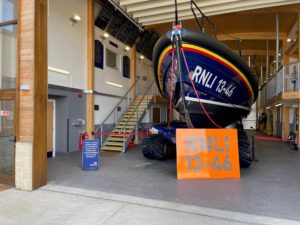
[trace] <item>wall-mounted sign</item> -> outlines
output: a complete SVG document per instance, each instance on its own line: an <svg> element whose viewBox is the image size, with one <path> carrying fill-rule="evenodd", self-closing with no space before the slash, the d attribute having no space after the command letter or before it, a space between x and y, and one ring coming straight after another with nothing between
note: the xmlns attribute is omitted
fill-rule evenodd
<svg viewBox="0 0 300 225"><path fill-rule="evenodd" d="M212 178L240 178L240 172L238 150L237 129L177 129L176 132L177 166L177 179L189 179Z"/></svg>
<svg viewBox="0 0 300 225"><path fill-rule="evenodd" d="M4 117L9 117L10 113L8 110L1 110L0 113L1 116Z"/></svg>
<svg viewBox="0 0 300 225"><path fill-rule="evenodd" d="M83 141L82 160L82 169L85 170L95 170L99 169L99 140L87 140Z"/></svg>

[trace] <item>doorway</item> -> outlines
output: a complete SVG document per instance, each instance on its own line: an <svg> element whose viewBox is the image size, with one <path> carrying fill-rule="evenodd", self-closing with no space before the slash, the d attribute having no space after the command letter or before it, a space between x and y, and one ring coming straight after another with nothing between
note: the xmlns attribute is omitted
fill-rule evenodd
<svg viewBox="0 0 300 225"><path fill-rule="evenodd" d="M15 109L16 108L15 101L15 92L9 92L5 91L5 92L0 91L0 183L2 183L14 185L15 169L15 139L16 141L15 132L15 114L16 116Z"/></svg>
<svg viewBox="0 0 300 225"><path fill-rule="evenodd" d="M48 100L47 105L47 157L55 157L55 112L56 104L55 100Z"/></svg>
<svg viewBox="0 0 300 225"><path fill-rule="evenodd" d="M161 121L161 112L160 108L153 108L153 115L152 113L153 117L153 123L160 123Z"/></svg>

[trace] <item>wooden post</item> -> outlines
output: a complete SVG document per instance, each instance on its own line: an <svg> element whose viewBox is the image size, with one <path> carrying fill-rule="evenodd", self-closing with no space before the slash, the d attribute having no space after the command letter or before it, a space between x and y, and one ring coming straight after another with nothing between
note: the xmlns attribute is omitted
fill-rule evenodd
<svg viewBox="0 0 300 225"><path fill-rule="evenodd" d="M300 62L300 36L298 33L298 59ZM300 12L298 15L298 31L300 31Z"/></svg>
<svg viewBox="0 0 300 225"><path fill-rule="evenodd" d="M15 167L15 182L18 189L30 191L46 184L47 180L47 149L47 97L48 99L47 87L47 0L27 0L25 1L19 1L19 9L18 22L19 26L18 37L18 76L17 93L18 115L17 121L18 127L16 134L17 141L16 146ZM29 87L23 90L21 90L25 86Z"/></svg>
<svg viewBox="0 0 300 225"><path fill-rule="evenodd" d="M297 133L298 137L298 141L300 140L300 123L299 125L300 117L300 102L299 100L298 107L298 128ZM298 142L298 146L299 149L300 147L300 142Z"/></svg>
<svg viewBox="0 0 300 225"><path fill-rule="evenodd" d="M282 107L282 138L288 138L289 132L290 132L289 125L289 121L290 107L285 105L284 105Z"/></svg>
<svg viewBox="0 0 300 225"><path fill-rule="evenodd" d="M134 44L130 50L130 74L131 72L130 77L130 86L132 86L136 80L136 45ZM134 99L135 94L135 90L134 89L132 90L130 95L131 99Z"/></svg>
<svg viewBox="0 0 300 225"><path fill-rule="evenodd" d="M273 131L273 136L276 136L277 132L276 133L277 129L277 108L275 107L272 109L273 111L272 115L273 113L273 129L272 127Z"/></svg>
<svg viewBox="0 0 300 225"><path fill-rule="evenodd" d="M283 58L283 63L284 65L288 63L289 61L289 56L286 54L287 50L287 42L286 38L284 39L283 40L282 50Z"/></svg>
<svg viewBox="0 0 300 225"><path fill-rule="evenodd" d="M87 95L86 93L87 104L86 113L87 111L86 120L87 132L90 139L92 136L92 131L94 131L94 97L93 93L94 87L94 53L95 49L94 40L94 8L94 0L88 0L87 3Z"/></svg>

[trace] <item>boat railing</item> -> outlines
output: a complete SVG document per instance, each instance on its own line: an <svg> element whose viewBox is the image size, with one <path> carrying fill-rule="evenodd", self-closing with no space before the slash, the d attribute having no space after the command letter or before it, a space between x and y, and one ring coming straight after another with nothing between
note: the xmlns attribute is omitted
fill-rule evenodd
<svg viewBox="0 0 300 225"><path fill-rule="evenodd" d="M262 89L261 90L261 103L265 103L268 100L282 93L289 92L295 92L300 91L300 62L295 62L283 65L277 73L266 81Z"/></svg>

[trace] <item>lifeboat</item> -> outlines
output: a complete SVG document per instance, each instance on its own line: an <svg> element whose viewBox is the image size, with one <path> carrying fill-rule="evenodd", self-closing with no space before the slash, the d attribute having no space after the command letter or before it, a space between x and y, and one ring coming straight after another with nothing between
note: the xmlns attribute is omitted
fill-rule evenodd
<svg viewBox="0 0 300 225"><path fill-rule="evenodd" d="M158 88L161 94L166 100L171 101L172 106L181 114L186 116L193 127L198 128L225 127L245 117L250 113L252 104L257 100L258 90L258 84L256 79L243 58L234 52L224 44L213 37L203 32L198 32L191 30L180 28L177 29L177 36L181 38L175 43L174 29L167 32L157 41L154 49L153 56L154 74Z"/></svg>

